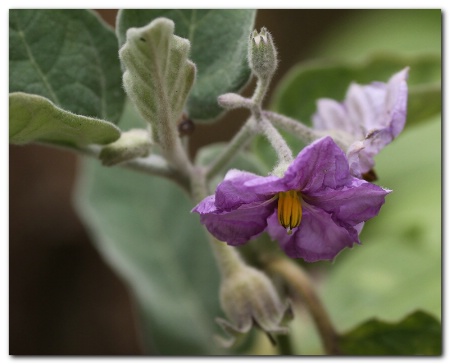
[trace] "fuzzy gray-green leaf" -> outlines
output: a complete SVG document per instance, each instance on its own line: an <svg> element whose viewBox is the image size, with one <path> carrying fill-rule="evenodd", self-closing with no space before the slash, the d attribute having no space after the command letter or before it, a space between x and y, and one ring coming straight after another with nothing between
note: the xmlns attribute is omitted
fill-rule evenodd
<svg viewBox="0 0 450 364"><path fill-rule="evenodd" d="M215 120L224 111L217 103L217 97L222 94L230 92L237 92L248 82L250 75L250 70L247 63L247 43L248 37L253 27L256 11L244 9L235 10L207 9L200 10L158 9L127 9L119 12L116 28L120 44L125 43L125 35L128 28L144 26L158 17L167 17L175 22L175 34L189 40L192 46L191 59L196 65L198 72L197 79L187 102L187 110L190 118L199 122Z"/></svg>
<svg viewBox="0 0 450 364"><path fill-rule="evenodd" d="M185 102L195 78L195 65L188 58L190 46L189 41L174 35L174 24L170 19L160 18L141 28L130 28L127 32L127 41L118 53L126 69L123 75L124 86L130 98L137 108L142 117L154 127L155 136L158 141L160 133L173 133L176 125L181 116Z"/></svg>
<svg viewBox="0 0 450 364"><path fill-rule="evenodd" d="M46 9L30 10L15 9L9 11L9 92L24 92L45 97L61 108L77 114L100 118L116 123L121 115L124 103L124 94L122 86L120 64L117 55L117 40L112 29L103 22L93 11L81 10L50 10Z"/></svg>
<svg viewBox="0 0 450 364"><path fill-rule="evenodd" d="M25 144L30 142L37 141L76 146L80 146L94 143L97 144L106 144L116 141L120 136L120 131L113 123L99 119L73 114L58 107L50 101L42 96L16 92L9 95L9 142L15 144Z"/></svg>
<svg viewBox="0 0 450 364"><path fill-rule="evenodd" d="M118 168L104 168L95 161L86 161L82 188L79 192L78 206L81 216L94 234L96 244L105 258L128 285L138 308L138 327L141 331L144 346L147 354L160 355L209 355L220 354L221 350L214 344L213 335L219 330L213 319L221 314L218 300L219 280L217 268L197 216L190 213L192 206L185 194L173 184L157 177L151 177Z"/></svg>

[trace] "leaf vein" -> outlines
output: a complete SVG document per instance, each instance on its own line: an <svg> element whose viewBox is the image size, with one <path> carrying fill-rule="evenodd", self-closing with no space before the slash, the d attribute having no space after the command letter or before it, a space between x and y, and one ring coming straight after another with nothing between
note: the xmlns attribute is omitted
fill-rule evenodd
<svg viewBox="0 0 450 364"><path fill-rule="evenodd" d="M43 83L48 90L55 102L55 103L60 104L59 99L53 89L46 76L42 71L36 60L33 55L31 50L25 38L25 34L24 30L21 26L18 15L14 12L11 13L15 14L17 27L17 32L24 46L28 56L30 62L42 80Z"/></svg>

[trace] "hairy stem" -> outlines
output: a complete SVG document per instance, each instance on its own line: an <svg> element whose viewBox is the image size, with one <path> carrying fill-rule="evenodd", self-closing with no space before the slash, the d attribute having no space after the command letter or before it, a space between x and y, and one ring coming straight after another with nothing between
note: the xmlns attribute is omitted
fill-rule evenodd
<svg viewBox="0 0 450 364"><path fill-rule="evenodd" d="M257 78L257 83L256 88L252 97L252 100L256 106L257 105L260 109L262 106L262 102L264 98L267 93L272 77L267 77L263 78Z"/></svg>
<svg viewBox="0 0 450 364"><path fill-rule="evenodd" d="M210 245L222 276L224 278L230 275L245 264L238 252L235 248L228 245L224 242L219 241L215 238L205 229ZM206 176L204 171L199 168L194 168L191 177L191 197L195 205L208 196L209 193L206 182Z"/></svg>
<svg viewBox="0 0 450 364"><path fill-rule="evenodd" d="M277 338L278 350L280 354L285 356L290 355L295 355L294 352L292 345L291 338L289 335L278 335Z"/></svg>
<svg viewBox="0 0 450 364"><path fill-rule="evenodd" d="M180 138L176 137L171 141L171 144L165 145L161 145L161 151L164 157L180 172L188 179L191 175L193 166L188 156L186 151L183 147Z"/></svg>
<svg viewBox="0 0 450 364"><path fill-rule="evenodd" d="M253 104L251 111L253 116L256 121L261 133L265 135L278 155L279 163L283 163L290 164L293 159L292 152L284 139L267 118L263 115L262 106L262 102L267 92L272 77L258 78L257 81L257 85L252 98Z"/></svg>
<svg viewBox="0 0 450 364"><path fill-rule="evenodd" d="M307 273L297 264L285 258L277 258L266 262L269 271L280 276L285 280L292 291L300 293L314 321L320 335L324 348L326 354L331 355L339 355L340 351L338 345L338 334L333 325L329 317L327 312L315 290L311 281Z"/></svg>
<svg viewBox="0 0 450 364"><path fill-rule="evenodd" d="M306 126L301 122L283 115L278 114L274 112L267 111L263 111L263 116L272 122L274 126L281 128L287 131L306 143L310 143L324 135Z"/></svg>
<svg viewBox="0 0 450 364"><path fill-rule="evenodd" d="M168 178L179 185L184 191L189 191L190 183L189 178L188 178L174 169L167 163L165 159L157 155L150 155L149 157L143 158L138 158L118 164L117 167L119 167L142 172L146 174ZM84 147L56 146L64 149L68 149L79 154L97 159L100 153L101 147L97 145L90 145ZM55 145L51 146L55 148Z"/></svg>
<svg viewBox="0 0 450 364"><path fill-rule="evenodd" d="M276 152L280 163L285 163L289 164L292 162L293 158L292 152L285 140L273 125L265 118L261 116L260 120L258 120L258 124L262 132L266 137L269 141Z"/></svg>
<svg viewBox="0 0 450 364"><path fill-rule="evenodd" d="M241 268L245 266L245 264L238 252L234 247L228 245L224 242L220 241L215 238L208 232L207 233L209 242L217 263L223 279L230 276Z"/></svg>

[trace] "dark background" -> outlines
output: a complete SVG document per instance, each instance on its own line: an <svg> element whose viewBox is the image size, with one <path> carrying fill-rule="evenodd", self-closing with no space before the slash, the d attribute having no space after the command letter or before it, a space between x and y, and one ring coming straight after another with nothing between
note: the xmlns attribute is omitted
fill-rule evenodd
<svg viewBox="0 0 450 364"><path fill-rule="evenodd" d="M71 153L42 146L32 145L23 147L9 146L9 301L10 355L136 355L142 353L138 335L135 330L133 309L124 284L103 261L95 249L71 204L71 195L77 171L77 157ZM259 10L255 27L266 26L273 35L278 48L281 62L272 85L293 65L303 60L321 36L329 30L357 14L355 10ZM192 137L192 153L202 144L228 139L245 119L245 112L233 111L224 119L212 126L197 127ZM98 10L102 17L114 26L116 10ZM253 88L253 81L244 93L249 94Z"/></svg>

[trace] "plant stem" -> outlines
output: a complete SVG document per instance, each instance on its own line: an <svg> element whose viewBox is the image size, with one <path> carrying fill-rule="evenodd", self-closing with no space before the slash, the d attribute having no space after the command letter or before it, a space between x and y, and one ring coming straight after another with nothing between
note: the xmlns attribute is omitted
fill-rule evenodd
<svg viewBox="0 0 450 364"><path fill-rule="evenodd" d="M220 155L208 166L206 173L206 179L209 180L213 177L224 168L227 164L231 162L238 152L244 148L251 140L256 133L255 122L253 118L249 118L244 125L227 145Z"/></svg>
<svg viewBox="0 0 450 364"><path fill-rule="evenodd" d="M291 355L295 355L293 349L291 339L292 338L288 335L278 335L277 338L277 342L280 355L285 355L283 356Z"/></svg>
<svg viewBox="0 0 450 364"><path fill-rule="evenodd" d="M284 139L267 118L263 115L262 104L263 99L267 92L272 77L258 78L257 81L257 85L252 98L254 104L251 110L252 114L255 119L260 130L267 138L278 155L279 163L283 163L290 164L293 159L292 152Z"/></svg>
<svg viewBox="0 0 450 364"><path fill-rule="evenodd" d="M183 147L180 138L176 137L171 141L171 144L165 145L160 145L162 154L173 166L177 170L183 174L186 178L190 177L192 172L193 166L188 156L186 151Z"/></svg>
<svg viewBox="0 0 450 364"><path fill-rule="evenodd" d="M307 273L297 264L285 258L277 258L266 262L269 271L279 275L285 280L292 291L297 292L301 294L308 309L315 323L323 343L325 353L329 355L339 355L340 351L338 345L338 334L333 325L322 303L315 290Z"/></svg>
<svg viewBox="0 0 450 364"><path fill-rule="evenodd" d="M167 178L176 183L186 191L189 191L190 182L188 178L181 174L170 166L165 159L157 155L151 155L145 158L138 158L118 164L117 166L120 167L145 173L151 175L163 177ZM90 145L85 147L57 146L63 149L68 149L79 154L97 159L101 150L101 147L97 145ZM55 147L55 145L51 146Z"/></svg>
<svg viewBox="0 0 450 364"><path fill-rule="evenodd" d="M238 252L235 248L228 245L224 242L219 241L215 238L205 229L209 242L223 279L227 277L245 264ZM205 172L199 168L194 167L191 177L191 197L195 205L209 195L208 190L205 176L206 176Z"/></svg>
<svg viewBox="0 0 450 364"><path fill-rule="evenodd" d="M256 106L257 105L260 109L262 106L262 102L268 90L272 77L266 77L264 78L257 78L257 83L256 88L252 97L252 100Z"/></svg>
<svg viewBox="0 0 450 364"><path fill-rule="evenodd" d="M325 135L306 126L301 122L291 118L272 112L268 111L264 111L262 115L272 122L274 126L279 127L287 131L306 143L310 143Z"/></svg>
<svg viewBox="0 0 450 364"><path fill-rule="evenodd" d="M223 279L230 276L237 271L242 268L245 264L238 252L234 247L228 245L224 242L220 241L215 238L205 229L207 233L209 242L217 263Z"/></svg>
<svg viewBox="0 0 450 364"><path fill-rule="evenodd" d="M279 159L279 162L289 164L292 162L293 158L292 152L285 140L277 130L270 122L270 121L265 118L261 116L260 120L258 120L258 124L262 132L266 137L269 141L276 152Z"/></svg>

